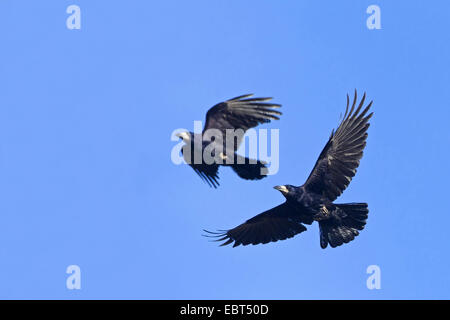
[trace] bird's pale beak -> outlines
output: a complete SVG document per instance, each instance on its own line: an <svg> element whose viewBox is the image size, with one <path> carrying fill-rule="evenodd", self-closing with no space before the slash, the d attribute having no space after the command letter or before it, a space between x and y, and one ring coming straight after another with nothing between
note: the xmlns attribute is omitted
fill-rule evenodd
<svg viewBox="0 0 450 320"><path fill-rule="evenodd" d="M273 188L279 191L284 194L287 194L289 192L286 186L282 185L280 186L276 186Z"/></svg>
<svg viewBox="0 0 450 320"><path fill-rule="evenodd" d="M189 135L185 132L181 132L177 133L174 135L183 140L189 140Z"/></svg>

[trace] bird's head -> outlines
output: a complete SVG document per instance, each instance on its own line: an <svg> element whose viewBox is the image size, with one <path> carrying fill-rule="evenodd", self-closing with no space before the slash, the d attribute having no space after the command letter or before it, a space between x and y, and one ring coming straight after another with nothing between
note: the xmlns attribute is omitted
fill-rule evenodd
<svg viewBox="0 0 450 320"><path fill-rule="evenodd" d="M191 133L187 131L182 131L184 132L180 132L175 135L184 141L187 142L189 142L191 139Z"/></svg>
<svg viewBox="0 0 450 320"><path fill-rule="evenodd" d="M280 186L276 186L273 188L279 191L286 197L289 195L293 194L297 188L291 185L278 185Z"/></svg>

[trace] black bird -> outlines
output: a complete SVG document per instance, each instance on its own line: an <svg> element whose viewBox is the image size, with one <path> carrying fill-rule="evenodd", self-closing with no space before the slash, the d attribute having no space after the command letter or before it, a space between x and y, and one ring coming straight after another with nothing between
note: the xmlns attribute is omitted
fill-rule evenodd
<svg viewBox="0 0 450 320"><path fill-rule="evenodd" d="M246 130L255 127L259 124L270 122L272 120L279 120L280 112L273 109L281 107L282 105L264 102L273 99L269 97L263 98L250 98L254 94L248 94L239 96L217 104L208 110L206 117L206 122L203 130L201 134L196 134L187 131L176 134L186 143L182 149L183 156L185 160L194 170L199 176L211 186L215 188L219 185L219 181L218 170L220 165L229 166L242 178L248 180L258 180L266 177L267 169L265 162L253 160L237 155L236 152L242 141ZM214 162L205 161L202 155L208 145L212 146L212 156L214 156ZM222 143L216 140L215 133L220 133L222 136ZM235 134L227 141L231 130ZM199 156L195 158L196 151ZM217 155L216 150L221 150Z"/></svg>
<svg viewBox="0 0 450 320"><path fill-rule="evenodd" d="M204 231L208 232L210 237L217 237L217 241L226 241L221 245L227 245L234 242L233 246L253 244L263 244L287 239L307 230L303 224L311 225L314 221L318 221L320 230L320 246L325 249L329 243L333 248L353 240L365 226L368 215L368 205L364 203L337 204L333 203L347 187L355 173L363 154L363 150L366 144L367 131L372 113L366 115L373 102L371 102L362 110L366 95L363 96L359 106L355 109L357 95L356 90L352 106L349 111L349 98L347 94L347 106L345 114L337 130L332 132L330 137L307 180L303 185L299 187L288 185L273 187L283 194L286 200L283 204L262 213L248 220L244 223L232 229L219 232Z"/></svg>

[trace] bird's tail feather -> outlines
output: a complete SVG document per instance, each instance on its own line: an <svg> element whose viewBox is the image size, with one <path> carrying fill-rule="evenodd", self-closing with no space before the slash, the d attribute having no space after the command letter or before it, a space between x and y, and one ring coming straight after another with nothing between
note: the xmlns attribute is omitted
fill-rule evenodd
<svg viewBox="0 0 450 320"><path fill-rule="evenodd" d="M365 203L350 203L346 204L335 204L336 208L331 214L335 217L325 220L319 221L320 233L320 244L323 249L327 247L328 243L333 248L349 242L359 235L358 230L363 230L368 216L368 205Z"/></svg>
<svg viewBox="0 0 450 320"><path fill-rule="evenodd" d="M237 156L234 163L230 165L232 168L238 175L240 177L247 180L259 180L265 178L267 175L268 170L266 166L266 163L258 160L251 160L247 157Z"/></svg>

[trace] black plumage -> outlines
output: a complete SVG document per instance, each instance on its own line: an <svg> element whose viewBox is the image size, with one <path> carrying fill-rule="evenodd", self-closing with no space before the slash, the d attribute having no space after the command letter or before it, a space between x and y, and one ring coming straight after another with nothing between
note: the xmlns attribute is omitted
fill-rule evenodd
<svg viewBox="0 0 450 320"><path fill-rule="evenodd" d="M222 245L233 244L233 246L253 244L262 244L290 238L306 230L305 224L311 225L315 220L319 223L320 233L320 246L325 249L329 243L331 247L336 247L353 240L365 226L368 215L368 205L363 203L336 204L332 202L346 189L354 175L362 157L367 137L367 131L372 113L368 114L372 101L364 108L365 94L357 107L357 94L355 90L353 103L349 110L349 99L348 94L346 111L342 121L336 131L333 130L313 169L305 183L299 187L288 185L274 187L285 196L286 201L282 204L250 219L233 229L216 232L206 231L210 237L216 237L218 241L225 241Z"/></svg>
<svg viewBox="0 0 450 320"><path fill-rule="evenodd" d="M199 176L211 186L215 188L219 185L219 179L218 172L219 166L229 166L242 178L248 180L258 180L264 178L267 172L266 164L262 161L250 159L236 154L236 152L242 142L245 132L249 129L255 127L259 124L270 122L272 120L278 120L281 112L274 110L282 105L266 102L273 98L251 98L254 94L248 94L233 98L217 104L207 111L205 125L201 134L195 134L192 132L183 132L176 135L186 143L182 150L184 159L194 170ZM216 161L209 163L203 159L203 153L208 146L214 148L213 155ZM223 140L220 146L212 135L217 132L222 135ZM234 134L231 140L226 140L231 131ZM221 150L218 155L214 150ZM199 156L195 157L196 151Z"/></svg>

